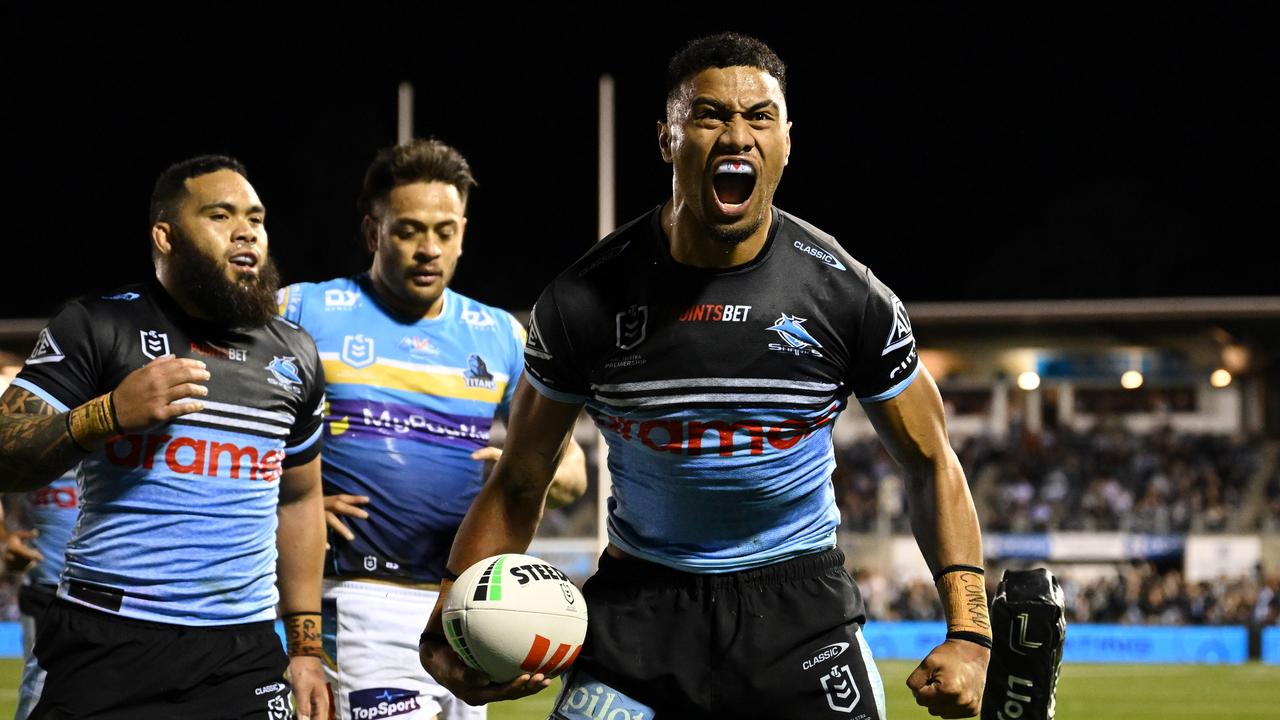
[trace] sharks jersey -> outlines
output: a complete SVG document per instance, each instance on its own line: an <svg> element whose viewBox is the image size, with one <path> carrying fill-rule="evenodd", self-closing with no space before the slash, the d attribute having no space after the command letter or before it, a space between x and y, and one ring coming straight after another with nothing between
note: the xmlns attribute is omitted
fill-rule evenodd
<svg viewBox="0 0 1280 720"><path fill-rule="evenodd" d="M211 375L202 411L182 416L151 431L118 435L83 460L79 469L80 518L68 546L59 597L134 618L181 625L218 625L269 620L275 617L276 511L282 470L314 460L321 448L319 411L323 404L323 376L313 342L298 326L278 318L260 328L230 329L187 316L157 282L123 288L110 295L69 302L40 334L37 346L13 384L31 391L61 412L114 389L130 373L166 353L203 360Z"/></svg>
<svg viewBox="0 0 1280 720"><path fill-rule="evenodd" d="M441 313L435 318L402 318L381 304L367 274L315 284L303 283L288 287L281 293L281 313L307 328L317 342L328 382L323 475L326 494L368 495L368 519L345 521L356 537L352 542L330 533L329 575L397 578L413 582L439 582L456 530L482 483L483 463L469 456L487 445L495 415L505 416L522 368L523 327L509 314L446 289Z"/></svg>
<svg viewBox="0 0 1280 720"><path fill-rule="evenodd" d="M76 473L72 470L45 487L22 494L20 501L24 526L37 530L39 534L28 543L43 556L44 560L31 566L26 572L25 580L30 583L53 585L58 583L64 564L64 555L78 517L78 501L79 493Z"/></svg>
<svg viewBox="0 0 1280 720"><path fill-rule="evenodd" d="M657 209L605 238L544 290L534 310L525 353L530 383L543 394L561 402L583 403L609 445L608 463L614 484L608 519L609 541L634 556L689 572L726 572L751 568L834 546L839 517L830 478L834 466L831 427L852 394L865 403L886 401L904 391L920 369L908 314L896 296L831 237L798 218L774 209L768 239L757 257L742 266L709 270L676 263L670 256Z"/></svg>

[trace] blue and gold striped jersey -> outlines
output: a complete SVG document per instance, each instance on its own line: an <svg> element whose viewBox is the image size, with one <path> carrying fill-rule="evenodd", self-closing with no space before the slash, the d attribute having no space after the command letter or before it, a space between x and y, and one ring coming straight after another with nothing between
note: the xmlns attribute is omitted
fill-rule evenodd
<svg viewBox="0 0 1280 720"><path fill-rule="evenodd" d="M439 581L458 525L482 483L482 464L469 455L488 444L494 416L505 416L523 365L524 328L508 313L446 289L441 313L435 318L402 318L381 304L367 275L291 286L281 292L281 313L305 327L316 340L328 382L324 429L326 440L323 473L326 494L369 495L368 519L344 519L356 537L351 543L331 532L330 575L398 578L418 582Z"/></svg>

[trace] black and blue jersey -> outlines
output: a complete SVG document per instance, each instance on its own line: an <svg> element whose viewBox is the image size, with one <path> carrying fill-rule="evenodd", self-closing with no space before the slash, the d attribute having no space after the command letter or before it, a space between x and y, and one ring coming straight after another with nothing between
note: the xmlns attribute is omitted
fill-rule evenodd
<svg viewBox="0 0 1280 720"><path fill-rule="evenodd" d="M59 596L83 603L69 587L92 587L98 608L108 607L128 617L184 625L215 625L269 620L275 617L276 514L281 471L313 460L320 451L324 377L313 341L300 327L277 317L258 329L229 329L187 316L158 283L153 282L67 303L42 332L36 348L13 384L32 392L62 412L116 388L129 373L166 354L203 360L211 373L203 409L149 431L114 436L79 466L80 516L67 549Z"/></svg>
<svg viewBox="0 0 1280 720"><path fill-rule="evenodd" d="M672 260L657 208L601 241L546 289L536 304L526 346L527 377L537 390L554 400L583 403L606 439L614 485L608 520L609 541L636 557L690 572L727 572L755 567L834 546L839 517L830 478L835 463L830 430L851 394L864 403L885 401L904 391L920 370L912 327L902 302L863 265L847 254L831 236L776 208L766 244L752 262L726 269L696 268Z"/></svg>

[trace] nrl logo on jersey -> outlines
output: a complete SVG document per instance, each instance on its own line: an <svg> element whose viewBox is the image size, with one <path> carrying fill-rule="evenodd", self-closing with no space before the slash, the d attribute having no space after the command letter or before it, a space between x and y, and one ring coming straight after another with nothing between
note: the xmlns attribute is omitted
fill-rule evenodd
<svg viewBox="0 0 1280 720"><path fill-rule="evenodd" d="M881 355L884 356L898 349L914 342L913 333L909 317L903 304L895 294L891 299L893 318L893 324Z"/></svg>
<svg viewBox="0 0 1280 720"><path fill-rule="evenodd" d="M474 329L486 329L496 327L497 323L496 319L486 310L482 309L463 309L460 315L463 322Z"/></svg>
<svg viewBox="0 0 1280 720"><path fill-rule="evenodd" d="M616 329L617 337L616 344L619 349L630 350L645 341L647 321L649 313L647 305L632 305L624 311L616 314Z"/></svg>
<svg viewBox="0 0 1280 720"><path fill-rule="evenodd" d="M325 289L324 296L324 304L326 311L339 310L350 310L354 308L360 297L360 293L352 290L335 289Z"/></svg>
<svg viewBox="0 0 1280 720"><path fill-rule="evenodd" d="M353 368L360 369L372 365L376 359L374 338L367 337L362 334L345 336L340 357L342 361Z"/></svg>
<svg viewBox="0 0 1280 720"><path fill-rule="evenodd" d="M65 359L65 355L53 338L50 331L46 328L41 330L30 356L26 359L25 364L30 365L59 362Z"/></svg>
<svg viewBox="0 0 1280 720"><path fill-rule="evenodd" d="M830 708L836 712L851 713L860 701L860 692L849 666L844 665L833 668L829 673L824 673L821 677L821 683Z"/></svg>
<svg viewBox="0 0 1280 720"><path fill-rule="evenodd" d="M769 343L768 348L776 352L783 352L798 356L824 357L822 353L817 349L822 347L818 340L805 330L803 326L807 319L792 315L788 315L784 312L767 330L776 332L783 343Z"/></svg>
<svg viewBox="0 0 1280 720"><path fill-rule="evenodd" d="M144 331L140 331L141 345L141 349L144 356L153 359L170 354L170 347L168 335L154 330L148 330Z"/></svg>
<svg viewBox="0 0 1280 720"><path fill-rule="evenodd" d="M487 365L481 356L473 353L468 356L468 368L463 372L465 386L470 387L475 387L487 389L493 389L497 386L494 377L487 369Z"/></svg>
<svg viewBox="0 0 1280 720"><path fill-rule="evenodd" d="M295 357L291 356L273 356L273 360L265 368L272 376L268 378L268 382L296 394L300 393L302 383Z"/></svg>

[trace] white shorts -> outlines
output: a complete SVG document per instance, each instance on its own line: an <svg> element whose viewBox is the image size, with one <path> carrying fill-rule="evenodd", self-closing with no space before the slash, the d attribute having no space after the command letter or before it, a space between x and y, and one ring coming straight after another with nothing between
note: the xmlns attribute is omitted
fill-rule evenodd
<svg viewBox="0 0 1280 720"><path fill-rule="evenodd" d="M438 716L440 720L484 720L486 713L484 707L472 707L455 698L422 668L418 652L419 638L438 596L438 592L375 582L325 579L323 600L323 629L326 648L337 666L337 670L326 667L327 678L332 687L336 718L340 720L424 720Z"/></svg>

